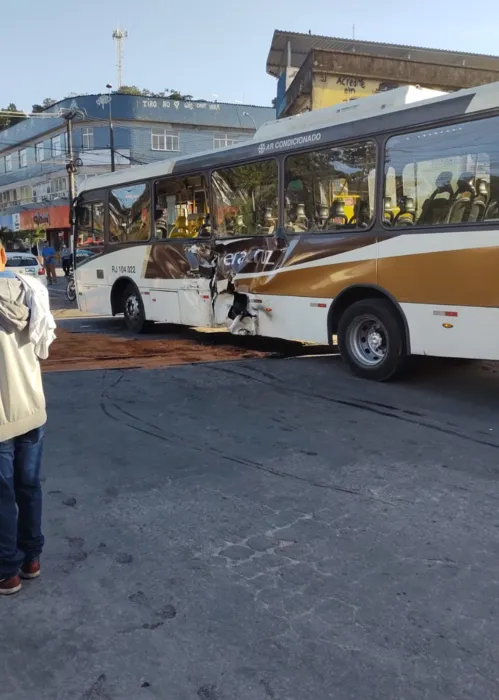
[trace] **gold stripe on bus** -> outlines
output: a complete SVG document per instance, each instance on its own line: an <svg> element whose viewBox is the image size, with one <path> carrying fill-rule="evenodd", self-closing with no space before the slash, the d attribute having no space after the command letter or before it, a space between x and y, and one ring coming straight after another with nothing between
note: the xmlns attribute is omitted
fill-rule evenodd
<svg viewBox="0 0 499 700"><path fill-rule="evenodd" d="M499 307L499 247L484 247L472 249L451 250L330 264L293 270L288 268L286 272L276 271L275 275L247 277L236 283L236 289L243 285L249 293L318 298L334 298L347 287L355 285L377 285L389 292L398 302L428 304L486 307Z"/></svg>
<svg viewBox="0 0 499 700"><path fill-rule="evenodd" d="M483 307L499 307L499 247L484 247L468 249L453 250L378 259L378 284L387 290L400 302L429 304Z"/></svg>

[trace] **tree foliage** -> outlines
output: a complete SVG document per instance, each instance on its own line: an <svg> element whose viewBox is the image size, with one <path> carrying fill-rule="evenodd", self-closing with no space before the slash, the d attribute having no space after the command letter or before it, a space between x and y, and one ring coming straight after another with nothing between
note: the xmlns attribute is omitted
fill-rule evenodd
<svg viewBox="0 0 499 700"><path fill-rule="evenodd" d="M114 92L117 94L124 94L138 96L156 98L160 98L183 101L193 100L193 96L189 94L184 94L177 90L170 89L166 88L165 90L158 92L151 91L147 89L142 89L135 86L128 86L124 85Z"/></svg>
<svg viewBox="0 0 499 700"><path fill-rule="evenodd" d="M33 104L32 107L32 112L35 113L39 113L53 106L58 101L51 98L45 98L41 104Z"/></svg>
<svg viewBox="0 0 499 700"><path fill-rule="evenodd" d="M10 103L7 107L0 109L0 131L8 128L24 120L27 116L23 113L16 115L8 114L4 114L4 112L21 112L14 103Z"/></svg>

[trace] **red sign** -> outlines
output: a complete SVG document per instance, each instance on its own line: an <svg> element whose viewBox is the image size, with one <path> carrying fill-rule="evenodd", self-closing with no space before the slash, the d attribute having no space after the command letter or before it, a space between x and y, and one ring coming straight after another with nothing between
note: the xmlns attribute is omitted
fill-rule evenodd
<svg viewBox="0 0 499 700"><path fill-rule="evenodd" d="M20 213L20 230L35 230L41 227L45 229L64 228L69 228L69 205L32 210L25 210Z"/></svg>

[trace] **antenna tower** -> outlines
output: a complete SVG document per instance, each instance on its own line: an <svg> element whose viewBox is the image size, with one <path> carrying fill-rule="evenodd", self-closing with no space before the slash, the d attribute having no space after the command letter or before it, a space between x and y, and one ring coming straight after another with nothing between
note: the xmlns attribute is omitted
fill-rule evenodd
<svg viewBox="0 0 499 700"><path fill-rule="evenodd" d="M118 27L117 29L113 31L112 37L116 44L117 60L117 72L118 90L122 85L122 74L123 52L123 44L124 40L128 37L128 32L122 30Z"/></svg>

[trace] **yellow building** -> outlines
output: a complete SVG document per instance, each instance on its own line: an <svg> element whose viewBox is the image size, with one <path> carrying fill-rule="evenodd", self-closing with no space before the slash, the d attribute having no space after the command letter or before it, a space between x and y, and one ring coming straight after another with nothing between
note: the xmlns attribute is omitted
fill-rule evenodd
<svg viewBox="0 0 499 700"><path fill-rule="evenodd" d="M278 79L276 106L278 117L288 116L371 95L405 85L414 85L448 91L499 81L499 57L345 39L287 32L275 30L267 62L267 72Z"/></svg>

